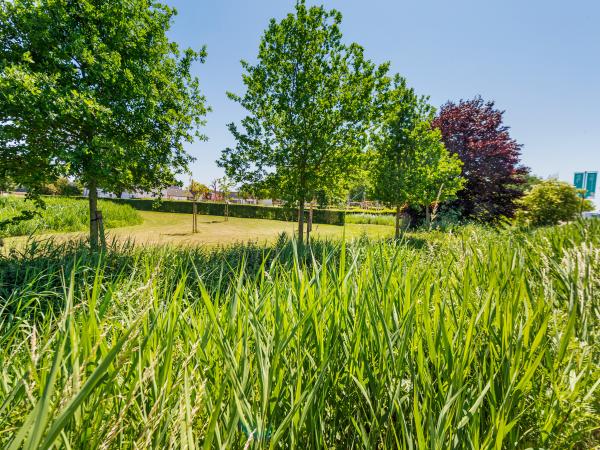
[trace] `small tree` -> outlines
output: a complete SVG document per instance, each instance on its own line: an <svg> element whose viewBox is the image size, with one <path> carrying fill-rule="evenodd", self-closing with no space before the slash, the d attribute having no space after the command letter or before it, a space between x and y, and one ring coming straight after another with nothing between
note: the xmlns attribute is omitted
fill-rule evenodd
<svg viewBox="0 0 600 450"><path fill-rule="evenodd" d="M439 204L454 197L457 192L464 186L464 180L461 176L462 163L457 155L449 154L441 139L441 133L435 128L419 135L420 142L418 144L423 150L423 159L421 167L422 171L418 185L420 189L416 196L416 203L425 209L427 227L431 227L431 206L436 211Z"/></svg>
<svg viewBox="0 0 600 450"><path fill-rule="evenodd" d="M193 233L197 233L197 201L201 199L207 195L211 190L205 185L201 183L191 180L187 190L190 192L193 205L193 212L192 216L193 220Z"/></svg>
<svg viewBox="0 0 600 450"><path fill-rule="evenodd" d="M99 188L112 192L123 189L148 191L169 186L175 182L175 174L184 172L192 159L183 149L183 142L204 137L196 131L207 110L197 79L190 74L191 63L205 58L204 48L198 52L188 49L181 53L176 44L168 39L167 33L175 11L159 3L145 0L114 0L109 2L36 0L16 0L0 2L0 172L5 164L16 181L34 194L42 185L61 175L74 177L84 183L89 192L90 226L90 243L94 249L98 242L97 192Z"/></svg>
<svg viewBox="0 0 600 450"><path fill-rule="evenodd" d="M426 98L417 96L413 89L407 87L404 79L396 75L393 87L384 93L382 100L383 112L381 129L374 137L375 152L372 162L373 195L376 199L395 208L396 214L395 235L397 240L400 235L400 222L402 209L410 205L423 205L428 207L438 196L447 197L454 194L459 187L460 164L457 159L449 156L443 145L439 131L433 129L430 124L435 110L427 103Z"/></svg>
<svg viewBox="0 0 600 450"><path fill-rule="evenodd" d="M307 7L304 0L298 0L295 11L279 22L271 20L261 40L256 65L242 62L245 73L242 78L247 90L243 96L229 94L230 98L242 105L249 113L241 122L242 130L230 123L229 128L237 142L236 148L225 148L219 163L237 183L255 183L265 180L286 204L298 207L298 240L303 243L305 205L323 191L334 197L347 190L355 169L361 165L368 130L371 124L374 98L373 94L387 71L387 64L378 68L364 57L362 48L358 44L344 45L340 30L341 14L334 10L328 11L323 7Z"/></svg>
<svg viewBox="0 0 600 450"><path fill-rule="evenodd" d="M223 201L225 202L225 219L227 222L229 215L229 206L231 191L234 185L233 181L226 176L218 179L218 183L219 189L223 197Z"/></svg>
<svg viewBox="0 0 600 450"><path fill-rule="evenodd" d="M191 180L189 187L188 185L188 190L191 194L192 200L196 202L204 198L210 193L210 189L205 185L201 183Z"/></svg>
<svg viewBox="0 0 600 450"><path fill-rule="evenodd" d="M519 208L516 217L518 223L534 226L538 226L555 225L559 223L574 220L581 212L593 210L593 204L588 200L583 200L583 192L578 190L571 184L554 179L550 179L541 182L533 186L522 198L517 201Z"/></svg>

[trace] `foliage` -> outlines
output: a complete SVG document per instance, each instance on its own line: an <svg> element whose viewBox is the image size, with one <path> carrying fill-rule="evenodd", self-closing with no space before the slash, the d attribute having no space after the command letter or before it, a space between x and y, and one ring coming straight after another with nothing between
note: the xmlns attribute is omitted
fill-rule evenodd
<svg viewBox="0 0 600 450"><path fill-rule="evenodd" d="M175 173L182 173L192 158L184 151L183 142L203 137L195 130L202 122L207 109L196 78L190 74L191 63L205 58L205 51L181 50L167 38L167 33L175 12L162 4L145 0L117 0L109 2L86 0L71 2L48 0L16 0L1 2L0 8L0 168L34 193L60 175L77 177L90 191L91 217L95 217L95 194L98 187L113 192L138 189L148 191L173 184ZM90 225L92 244L97 239L94 219Z"/></svg>
<svg viewBox="0 0 600 450"><path fill-rule="evenodd" d="M377 135L375 152L372 163L373 189L375 198L397 209L396 237L399 237L400 217L400 208L411 205L420 205L429 207L436 199L440 201L450 197L463 185L460 176L460 162L455 156L450 156L444 147L439 131L431 128L430 123L434 114L433 108L427 104L427 99L416 95L413 89L407 87L404 79L396 75L392 88L384 94L384 116L380 136Z"/></svg>
<svg viewBox="0 0 600 450"><path fill-rule="evenodd" d="M528 169L519 165L521 146L510 136L508 127L503 124L503 112L495 108L494 102L485 102L480 96L472 100L461 100L457 103L449 102L442 106L433 125L440 129L444 143L449 152L457 155L463 163L463 175L467 181L464 188L458 193L453 205L460 210L464 217L485 221L493 221L504 217L512 217L515 210L515 201L523 194L519 186L524 183Z"/></svg>
<svg viewBox="0 0 600 450"><path fill-rule="evenodd" d="M18 447L26 439L32 448L170 448L278 448L282 446L310 448L593 448L598 445L599 401L599 360L600 222L592 221L529 233L497 232L474 228L448 236L438 243L406 241L398 245L360 240L348 245L312 241L313 251L301 260L293 245L283 239L273 247L250 245L217 250L156 248L108 248L107 254L92 254L83 246L38 244L19 255L0 257L0 445Z"/></svg>
<svg viewBox="0 0 600 450"><path fill-rule="evenodd" d="M60 177L55 181L51 183L42 185L40 189L40 193L44 195L74 196L78 196L82 195L82 189L80 183L71 181L65 177Z"/></svg>
<svg viewBox="0 0 600 450"><path fill-rule="evenodd" d="M298 212L296 208L279 207L245 204L227 204L220 202L197 202L197 208L198 214L217 216L226 216L227 212L229 217L235 217L289 221L294 221L297 217ZM110 201L130 205L134 208L139 210L192 214L192 203L185 201L181 201L163 200L158 204L152 200L146 199L113 199ZM317 209L313 211L313 222L335 225L344 225L345 221L345 211L341 210L327 210Z"/></svg>
<svg viewBox="0 0 600 450"><path fill-rule="evenodd" d="M12 197L0 197L0 222L9 218L29 213L29 219L9 224L0 231L0 237L36 234L48 232L58 232L85 231L88 223L87 202L82 199L64 198L60 197L44 199L45 207L36 215L32 214L34 210L24 199ZM138 212L130 206L117 204L109 201L100 201L99 206L103 213L105 227L112 228L140 224L142 220Z"/></svg>
<svg viewBox="0 0 600 450"><path fill-rule="evenodd" d="M201 199L206 198L210 192L210 188L204 184L191 180L190 184L187 189L190 193L192 197L193 201L197 201Z"/></svg>
<svg viewBox="0 0 600 450"><path fill-rule="evenodd" d="M518 200L519 209L516 216L517 222L534 226L554 225L560 223L574 220L581 212L588 211L592 211L594 208L591 201L582 199L582 192L580 192L571 184L553 179L548 179L535 184L522 198Z"/></svg>
<svg viewBox="0 0 600 450"><path fill-rule="evenodd" d="M322 7L307 7L304 0L296 2L295 12L279 22L271 20L261 39L256 65L243 61L245 94L241 96L229 93L229 97L240 104L249 113L241 122L241 131L234 123L228 126L237 143L236 148L225 148L219 163L237 183L267 182L271 191L291 206L297 206L303 213L306 202L316 199L319 194L334 197L346 191L356 168L360 166L366 141L366 132L371 125L374 101L374 92L383 81L388 65L378 67L364 58L363 49L357 44L344 45L340 28L341 14L335 10L327 11ZM304 213L299 215L299 237L302 238Z"/></svg>

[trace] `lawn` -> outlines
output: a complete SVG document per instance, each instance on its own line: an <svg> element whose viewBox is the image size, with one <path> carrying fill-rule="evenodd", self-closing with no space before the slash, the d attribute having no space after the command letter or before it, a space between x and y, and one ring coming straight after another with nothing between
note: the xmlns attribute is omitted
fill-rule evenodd
<svg viewBox="0 0 600 450"><path fill-rule="evenodd" d="M232 217L226 221L226 217L198 215L198 233L192 233L192 215L185 214L138 211L143 221L141 224L112 229L108 231L107 235L121 240L132 240L138 244L154 244L195 245L225 245L249 241L258 242L274 242L281 233L293 234L296 229L296 223L271 220L238 218ZM344 227L324 224L314 224L313 228L314 236L318 238L340 238L345 234L348 239L356 238L365 235L372 238L388 237L393 235L393 228L381 225L365 224L348 224ZM82 238L86 233L55 233L44 237L51 236L60 240ZM19 243L24 243L25 238L6 239L7 245L15 245Z"/></svg>

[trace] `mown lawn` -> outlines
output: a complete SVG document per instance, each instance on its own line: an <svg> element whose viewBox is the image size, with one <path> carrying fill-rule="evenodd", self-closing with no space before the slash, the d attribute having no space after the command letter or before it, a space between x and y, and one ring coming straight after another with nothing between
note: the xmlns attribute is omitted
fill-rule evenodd
<svg viewBox="0 0 600 450"><path fill-rule="evenodd" d="M112 229L108 231L108 238L114 237L120 240L132 240L138 244L155 244L196 245L204 244L214 246L245 242L274 242L281 233L293 234L296 229L296 223L261 219L232 218L198 215L198 233L192 233L192 216L188 214L137 211L143 220L142 224ZM313 230L315 238L340 238L345 234L348 239L356 238L365 235L371 238L376 238L393 236L393 228L384 225L362 224L348 224L344 227L324 224L313 224ZM53 233L51 237L61 240L81 238L85 233ZM6 239L7 245L15 245L24 243L24 238Z"/></svg>

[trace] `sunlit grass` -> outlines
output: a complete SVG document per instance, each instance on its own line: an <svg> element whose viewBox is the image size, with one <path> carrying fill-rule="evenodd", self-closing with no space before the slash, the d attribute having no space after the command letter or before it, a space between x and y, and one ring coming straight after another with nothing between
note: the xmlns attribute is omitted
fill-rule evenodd
<svg viewBox="0 0 600 450"><path fill-rule="evenodd" d="M62 197L45 197L44 201L46 208L41 210L41 214L30 220L15 223L0 231L0 237L7 236L18 236L51 232L62 232L83 231L89 228L89 208L87 200ZM128 205L116 204L112 202L99 200L98 207L103 213L104 225L107 229L143 223L139 213ZM33 205L21 198L13 197L0 197L0 221L15 217L24 209L34 209Z"/></svg>
<svg viewBox="0 0 600 450"><path fill-rule="evenodd" d="M389 241L356 240L348 244L318 240L306 254L283 237L273 246L241 245L221 249L161 247L146 250L118 243L101 256L92 255L81 243L47 244L0 259L0 445L69 448L342 448L591 448L598 444L599 380L600 221L548 229L529 234L473 228L435 240L411 239L397 245Z"/></svg>

